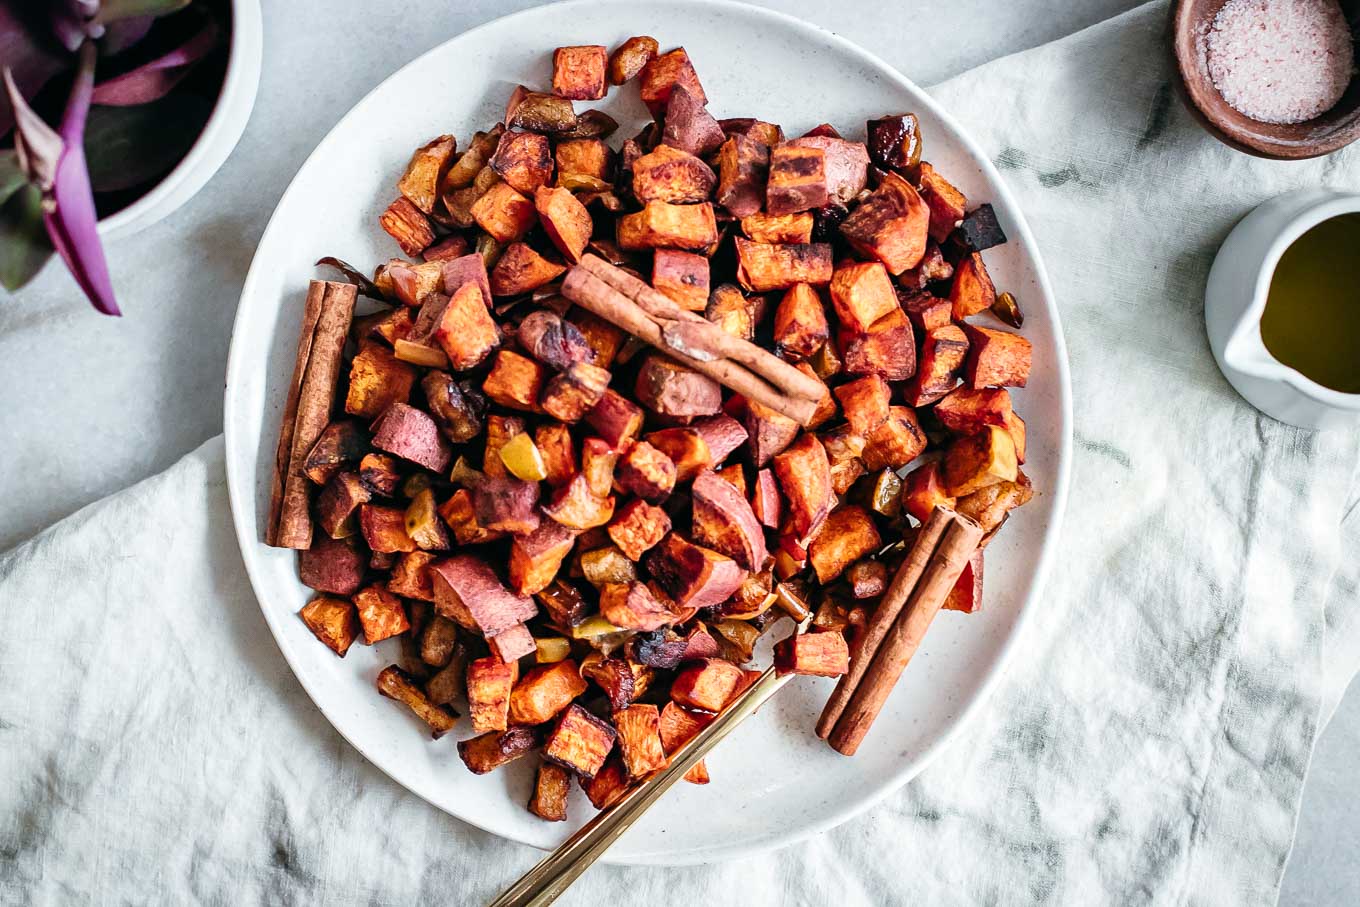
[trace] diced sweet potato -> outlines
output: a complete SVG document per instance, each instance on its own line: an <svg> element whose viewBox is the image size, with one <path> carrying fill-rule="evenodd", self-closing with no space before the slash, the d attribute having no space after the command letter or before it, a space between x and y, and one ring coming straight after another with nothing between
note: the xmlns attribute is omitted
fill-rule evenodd
<svg viewBox="0 0 1360 907"><path fill-rule="evenodd" d="M714 465L721 463L748 439L747 430L733 417L725 413L719 413L709 417L696 420L688 427L700 435L708 446L710 459Z"/></svg>
<svg viewBox="0 0 1360 907"><path fill-rule="evenodd" d="M770 469L762 469L757 472L757 476L752 493L752 510L761 524L766 527L774 529L780 525L782 508L782 503L774 474Z"/></svg>
<svg viewBox="0 0 1360 907"><path fill-rule="evenodd" d="M812 242L814 218L810 211L784 215L774 215L758 212L741 218L741 229L747 238L755 242L774 244L806 244Z"/></svg>
<svg viewBox="0 0 1360 907"><path fill-rule="evenodd" d="M362 426L355 420L342 419L328 424L309 451L303 463L303 471L311 481L323 486L342 470L357 464L365 452L368 441Z"/></svg>
<svg viewBox="0 0 1360 907"><path fill-rule="evenodd" d="M429 551L416 551L403 554L399 557L387 582L387 588L393 593L402 597L432 602L434 598L432 581L428 572L428 567L437 556Z"/></svg>
<svg viewBox="0 0 1360 907"><path fill-rule="evenodd" d="M745 499L748 492L745 472L741 463L734 463L715 471L717 476L732 486Z"/></svg>
<svg viewBox="0 0 1360 907"><path fill-rule="evenodd" d="M984 553L980 547L973 554L947 598L942 609L973 613L979 610L982 602Z"/></svg>
<svg viewBox="0 0 1360 907"><path fill-rule="evenodd" d="M685 205L670 204L662 201L648 201L641 211L623 216L617 220L617 243L622 250L629 251L663 248L672 248L704 253L718 242L719 236L712 206L709 202Z"/></svg>
<svg viewBox="0 0 1360 907"><path fill-rule="evenodd" d="M665 704L660 713L658 729L664 752L669 757L711 722L712 716L687 710L672 701ZM684 780L698 784L708 784L710 779L705 763L702 759L684 776Z"/></svg>
<svg viewBox="0 0 1360 907"><path fill-rule="evenodd" d="M420 255L434 240L434 233L429 220L421 210L403 195L392 202L379 218L380 226L397 242L403 253L409 256Z"/></svg>
<svg viewBox="0 0 1360 907"><path fill-rule="evenodd" d="M695 70L685 50L681 47L650 59L641 70L639 87L642 100L654 116L660 116L667 107L673 87L677 85L684 87L702 105L706 105L707 99Z"/></svg>
<svg viewBox="0 0 1360 907"><path fill-rule="evenodd" d="M666 145L661 145L633 162L632 190L638 201L645 203L653 200L676 204L681 204L707 201L718 179L712 169L693 153Z"/></svg>
<svg viewBox="0 0 1360 907"><path fill-rule="evenodd" d="M485 307L490 308L492 301L491 291L485 258L480 254L476 252L441 263L441 273L445 294L451 298L468 284L474 284L481 293L480 300ZM421 309L420 320L425 321L428 304ZM438 313L442 316L442 307Z"/></svg>
<svg viewBox="0 0 1360 907"><path fill-rule="evenodd" d="M775 667L779 674L796 674L827 677L836 677L849 672L849 649L844 634L836 631L795 634L775 645Z"/></svg>
<svg viewBox="0 0 1360 907"><path fill-rule="evenodd" d="M1003 388L982 388L958 387L937 403L934 411L941 424L956 435L972 435L988 426L1006 427L1012 411L1012 405L1009 392Z"/></svg>
<svg viewBox="0 0 1360 907"><path fill-rule="evenodd" d="M543 460L547 483L555 487L566 483L577 470L577 464L572 439L568 427L558 422L548 422L539 426L535 432L535 445L538 449Z"/></svg>
<svg viewBox="0 0 1360 907"><path fill-rule="evenodd" d="M577 704L569 704L565 709L547 738L543 755L545 759L577 773L585 778L592 778L604 767L606 758L614 747L616 732L610 725L591 714ZM575 673L575 664L570 662Z"/></svg>
<svg viewBox="0 0 1360 907"><path fill-rule="evenodd" d="M501 255L490 275L490 280L493 294L502 297L516 296L528 293L555 280L566 271L566 266L541 255L525 242L516 242L509 245Z"/></svg>
<svg viewBox="0 0 1360 907"><path fill-rule="evenodd" d="M401 475L395 458L384 454L370 453L364 456L359 465L359 473L362 484L373 494L390 497L395 494L401 481Z"/></svg>
<svg viewBox="0 0 1360 907"><path fill-rule="evenodd" d="M861 559L846 569L844 576L852 597L858 600L875 598L882 594L888 584L888 573L886 565L882 562L870 559Z"/></svg>
<svg viewBox="0 0 1360 907"><path fill-rule="evenodd" d="M600 400L586 415L586 422L615 450L623 450L636 436L642 425L643 413L639 407L617 392L611 389L606 391Z"/></svg>
<svg viewBox="0 0 1360 907"><path fill-rule="evenodd" d="M854 561L877 550L881 546L882 541L872 517L865 509L852 505L843 505L832 512L819 532L809 545L809 558L819 582L825 585L835 580Z"/></svg>
<svg viewBox="0 0 1360 907"><path fill-rule="evenodd" d="M993 386L1013 386L1022 387L1026 385L1031 365L1032 347L1031 342L1018 334L971 325L965 325L964 330L968 336L969 345L964 370L965 381L974 388Z"/></svg>
<svg viewBox="0 0 1360 907"><path fill-rule="evenodd" d="M788 143L774 146L770 152L769 172L766 189L766 212L778 216L824 207L829 200L825 155L821 148L801 147Z"/></svg>
<svg viewBox="0 0 1360 907"><path fill-rule="evenodd" d="M385 697L404 704L431 729L431 738L438 739L454 728L457 715L445 707L434 704L416 684L410 674L393 664L382 670L377 677L378 692Z"/></svg>
<svg viewBox="0 0 1360 907"><path fill-rule="evenodd" d="M792 147L818 149L823 153L826 184L829 201L846 204L852 200L865 188L868 176L869 155L865 144L846 140L838 136L826 135L808 135L792 140L788 144Z"/></svg>
<svg viewBox="0 0 1360 907"><path fill-rule="evenodd" d="M830 284L831 300L843 328L859 333L865 332L881 318L898 309L898 300L886 270L880 262L857 262L844 264L836 269Z"/></svg>
<svg viewBox="0 0 1360 907"><path fill-rule="evenodd" d="M370 645L405 632L410 628L408 617L401 600L382 586L372 585L355 594L354 602L364 633L366 643Z"/></svg>
<svg viewBox="0 0 1360 907"><path fill-rule="evenodd" d="M921 346L921 356L916 374L904 389L908 404L917 407L936 402L952 391L957 383L957 370L962 366L969 346L967 337L960 328L951 324L926 331Z"/></svg>
<svg viewBox="0 0 1360 907"><path fill-rule="evenodd" d="M889 415L891 389L880 375L870 375L846 383L836 388L834 394L840 402L845 418L856 433L867 437L886 421Z"/></svg>
<svg viewBox="0 0 1360 907"><path fill-rule="evenodd" d="M508 469L499 455L500 451L514 438L525 432L525 422L520 417L491 414L487 420L482 471L488 476L494 478L505 478L509 476Z"/></svg>
<svg viewBox="0 0 1360 907"><path fill-rule="evenodd" d="M604 584L600 591L600 605L601 615L614 626L624 629L647 632L676 622L677 616L667 606L667 602L657 598L645 584L636 581Z"/></svg>
<svg viewBox="0 0 1360 907"><path fill-rule="evenodd" d="M635 498L618 511L608 526L608 535L630 560L639 561L646 552L659 543L671 528L671 520L664 510Z"/></svg>
<svg viewBox="0 0 1360 907"><path fill-rule="evenodd" d="M440 195L440 187L452 161L456 148L456 141L452 135L441 135L416 150L408 163L407 168L397 187L399 192L427 215L433 212Z"/></svg>
<svg viewBox="0 0 1360 907"><path fill-rule="evenodd" d="M538 482L527 482L512 478L499 478L487 476L471 488L474 511L478 524L486 529L517 534L528 534L537 529L541 521L537 508L539 493Z"/></svg>
<svg viewBox="0 0 1360 907"><path fill-rule="evenodd" d="M706 308L710 290L710 271L708 259L702 255L670 249L658 249L654 256L652 278L652 286L683 309L690 311L702 312Z"/></svg>
<svg viewBox="0 0 1360 907"><path fill-rule="evenodd" d="M637 441L631 445L616 467L615 479L618 487L647 501L659 501L669 495L675 484L677 472L674 462L664 453L645 441Z"/></svg>
<svg viewBox="0 0 1360 907"><path fill-rule="evenodd" d="M606 87L606 68L608 61L607 48L597 45L559 47L554 50L553 63L552 90L556 96L573 100L596 100L605 97Z"/></svg>
<svg viewBox="0 0 1360 907"><path fill-rule="evenodd" d="M562 187L565 176L575 176L592 178L605 184L609 182L612 171L612 151L602 139L594 138L580 138L560 141L555 146L554 157L556 166L558 185Z"/></svg>
<svg viewBox="0 0 1360 907"><path fill-rule="evenodd" d="M568 659L553 664L537 667L525 674L515 685L510 698L509 719L513 724L536 725L549 721L587 689L587 682L580 676L578 664L574 660Z"/></svg>
<svg viewBox="0 0 1360 907"><path fill-rule="evenodd" d="M703 608L720 604L739 588L746 574L733 560L710 549L694 544L672 532L648 556L647 564L653 576L673 599L678 608Z"/></svg>
<svg viewBox="0 0 1360 907"><path fill-rule="evenodd" d="M795 283L784 295L775 311L773 328L777 354L787 358L804 358L811 355L829 339L830 332L824 306L816 290L807 283Z"/></svg>
<svg viewBox="0 0 1360 907"><path fill-rule="evenodd" d="M493 655L470 661L466 668L466 693L474 732L505 731L509 725L509 708L512 689L518 674L517 662L512 661L508 663Z"/></svg>
<svg viewBox="0 0 1360 907"><path fill-rule="evenodd" d="M779 125L752 118L729 118L719 121L719 125L727 136L737 135L750 139L769 147L773 147L784 142L784 132Z"/></svg>
<svg viewBox="0 0 1360 907"><path fill-rule="evenodd" d="M483 382L482 389L490 399L506 407L531 411L535 410L547 375L546 368L536 361L511 350L503 349L497 353L491 370Z"/></svg>
<svg viewBox="0 0 1360 907"><path fill-rule="evenodd" d="M745 570L758 570L765 561L766 549L763 531L747 500L738 490L711 471L705 470L696 475L692 487L692 531L695 541L731 558Z"/></svg>
<svg viewBox="0 0 1360 907"><path fill-rule="evenodd" d="M583 442L581 452L581 471L592 494L601 498L607 497L612 490L614 473L619 454L603 439L591 437Z"/></svg>
<svg viewBox="0 0 1360 907"><path fill-rule="evenodd" d="M423 255L427 263L441 262L454 259L467 254L468 248L468 241L466 237L460 234L454 234L440 240L426 250Z"/></svg>
<svg viewBox="0 0 1360 907"><path fill-rule="evenodd" d="M535 616L537 608L532 599L514 593L502 585L493 570L479 557L469 554L456 554L450 558L431 564L429 569L434 583L436 612L468 629L486 636L493 636Z"/></svg>
<svg viewBox="0 0 1360 907"><path fill-rule="evenodd" d="M611 377L610 372L589 363L579 362L572 365L565 371L549 380L540 400L540 408L549 415L563 422L574 423L585 417L600 401L604 395Z"/></svg>
<svg viewBox="0 0 1360 907"><path fill-rule="evenodd" d="M539 745L539 735L535 729L527 727L511 727L504 731L492 731L458 743L459 756L470 771L476 774L485 774L527 754Z"/></svg>
<svg viewBox="0 0 1360 907"><path fill-rule="evenodd" d="M713 466L711 453L706 442L698 432L688 428L669 428L650 433L644 438L648 443L668 457L676 468L676 481L681 482L689 481L701 470Z"/></svg>
<svg viewBox="0 0 1360 907"><path fill-rule="evenodd" d="M915 328L924 332L950 325L952 320L952 306L948 299L943 299L924 292L918 292L904 296L899 296L902 307Z"/></svg>
<svg viewBox="0 0 1360 907"><path fill-rule="evenodd" d="M520 323L515 334L516 342L534 358L549 367L563 372L578 363L594 363L596 355L585 335L577 325L548 310L540 310L529 313Z"/></svg>
<svg viewBox="0 0 1360 907"><path fill-rule="evenodd" d="M843 330L840 340L845 372L852 375L878 374L890 381L899 381L912 377L916 369L914 334L906 315L897 307L879 319L862 334L850 334Z"/></svg>
<svg viewBox="0 0 1360 907"><path fill-rule="evenodd" d="M577 263L588 244L594 226L591 217L585 206L567 189L540 187L535 190L534 200L535 208L548 238L569 263ZM549 282L555 275L535 285Z"/></svg>
<svg viewBox="0 0 1360 907"><path fill-rule="evenodd" d="M324 644L342 658L359 635L360 624L355 607L349 600L322 595L313 599L299 611L299 615L310 631Z"/></svg>
<svg viewBox="0 0 1360 907"><path fill-rule="evenodd" d="M453 531L459 546L488 543L502 538L505 533L486 529L477 522L471 494L467 489L461 488L456 490L450 498L440 505L439 511L440 515Z"/></svg>
<svg viewBox="0 0 1360 907"><path fill-rule="evenodd" d="M408 552L417 550L418 546L405 530L405 511L401 508L368 503L361 506L359 520L364 539L371 551L378 553Z"/></svg>
<svg viewBox="0 0 1360 907"><path fill-rule="evenodd" d="M821 526L827 517L835 500L831 485L830 467L825 449L815 436L804 434L791 447L774 457L774 470L787 505L787 518L792 531L800 538L810 538Z"/></svg>
<svg viewBox="0 0 1360 907"><path fill-rule="evenodd" d="M553 166L550 143L547 137L536 133L508 131L502 134L495 153L488 164L504 181L509 187L524 195L532 195L538 187L550 184L552 176Z"/></svg>
<svg viewBox="0 0 1360 907"><path fill-rule="evenodd" d="M768 244L752 242L737 236L734 240L738 258L737 278L743 287L751 292L764 292L787 289L798 283L820 285L830 283L833 273L831 245L825 243L793 244Z"/></svg>
<svg viewBox="0 0 1360 907"><path fill-rule="evenodd" d="M980 253L973 252L956 264L953 282L950 289L950 299L953 319L959 321L978 313L990 309L996 298L995 288Z"/></svg>
<svg viewBox="0 0 1360 907"><path fill-rule="evenodd" d="M572 549L577 534L552 520L541 521L538 528L531 533L515 538L511 546L508 567L509 586L520 595L532 595L547 587L556 576L564 560Z"/></svg>
<svg viewBox="0 0 1360 907"><path fill-rule="evenodd" d="M369 501L371 496L357 473L342 472L337 474L330 480L317 498L315 509L318 527L333 539L346 538L358 531L357 514L359 506Z"/></svg>
<svg viewBox="0 0 1360 907"><path fill-rule="evenodd" d="M614 512L615 499L612 495L602 498L593 493L588 479L584 473L578 473L568 482L556 490L549 501L542 509L550 518L568 528L582 531L607 524Z"/></svg>
<svg viewBox="0 0 1360 907"><path fill-rule="evenodd" d="M578 307L569 313L567 320L575 325L580 330L594 354L594 364L605 369L610 367L627 334L620 329L590 312Z"/></svg>
<svg viewBox="0 0 1360 907"><path fill-rule="evenodd" d="M962 497L987 486L1004 481L1016 482L1018 466L1013 439L1005 429L994 426L988 426L975 434L958 440L947 450L941 473L946 492L952 496Z"/></svg>
<svg viewBox="0 0 1360 907"><path fill-rule="evenodd" d="M537 214L533 201L506 182L497 182L472 204L470 214L477 224L498 242L507 243L521 239L537 222ZM538 188L536 183L528 191Z"/></svg>
<svg viewBox="0 0 1360 907"><path fill-rule="evenodd" d="M734 284L722 284L712 291L704 311L704 317L727 333L745 340L754 340L757 324L763 319L764 297L748 297Z"/></svg>
<svg viewBox="0 0 1360 907"><path fill-rule="evenodd" d="M692 94L682 85L673 88L667 103L662 127L661 140L663 146L670 146L697 156L706 157L718 149L725 139L722 129L706 108L703 101Z"/></svg>
<svg viewBox="0 0 1360 907"><path fill-rule="evenodd" d="M905 477L901 498L902 507L910 516L923 523L937 505L953 510L957 499L946 494L940 472L940 460L931 460L918 467Z"/></svg>
<svg viewBox="0 0 1360 907"><path fill-rule="evenodd" d="M895 276L919 264L924 254L928 237L929 208L910 184L895 173L889 172L884 177L878 188L855 209L840 225L841 234L861 255L881 261Z"/></svg>
<svg viewBox="0 0 1360 907"><path fill-rule="evenodd" d="M434 337L448 358L451 368L455 370L467 370L481 363L499 343L499 333L484 300L481 289L474 282L469 282L456 291L443 311Z"/></svg>
<svg viewBox="0 0 1360 907"><path fill-rule="evenodd" d="M384 345L374 342L362 343L352 362L344 411L350 414L371 419L376 418L394 403L406 401L415 382L417 372L412 366L397 359Z"/></svg>
<svg viewBox="0 0 1360 907"><path fill-rule="evenodd" d="M659 733L660 717L659 709L655 705L637 704L613 712L613 722L617 730L619 747L625 768L630 778L638 779L664 767L667 761Z"/></svg>
<svg viewBox="0 0 1360 907"><path fill-rule="evenodd" d="M929 234L934 241L940 244L957 227L964 217L967 203L965 195L945 179L927 162L921 162L920 167L920 193L930 210Z"/></svg>
<svg viewBox="0 0 1360 907"><path fill-rule="evenodd" d="M747 443L755 466L762 467L769 463L771 459L789 446L802 429L796 421L754 401L742 401L739 416L748 435Z"/></svg>
<svg viewBox="0 0 1360 907"><path fill-rule="evenodd" d="M487 638L488 646L492 653L507 663L515 661L536 651L536 642L525 624L518 624L506 630Z"/></svg>
<svg viewBox="0 0 1360 907"><path fill-rule="evenodd" d="M1000 525L1010 511L1028 502L1033 496L1032 484L1023 472L1017 472L1016 481L1004 481L989 485L958 499L956 509L959 514L971 518L980 525L985 533L989 533Z"/></svg>
<svg viewBox="0 0 1360 907"><path fill-rule="evenodd" d="M374 425L372 443L375 448L397 456L436 472L442 472L449 467L453 453L432 418L424 412L401 402L396 402L389 407Z"/></svg>
<svg viewBox="0 0 1360 907"><path fill-rule="evenodd" d="M620 801L628 792L632 786L619 755L616 753L606 761L604 765L593 778L580 780L582 790L596 810L603 810Z"/></svg>
<svg viewBox="0 0 1360 907"><path fill-rule="evenodd" d="M623 85L639 74L649 61L657 56L659 45L655 38L648 36L635 36L628 39L616 49L609 59L607 71L609 82L614 85Z"/></svg>
<svg viewBox="0 0 1360 907"><path fill-rule="evenodd" d="M719 180L715 197L716 201L736 217L746 217L759 213L763 207L769 162L769 149L767 145L742 135L730 135L721 147L718 160Z"/></svg>
<svg viewBox="0 0 1360 907"><path fill-rule="evenodd" d="M528 809L540 818L550 821L565 821L567 817L567 798L569 793L571 774L560 766L544 761L539 766L536 778L534 791L528 804Z"/></svg>
<svg viewBox="0 0 1360 907"><path fill-rule="evenodd" d="M898 469L908 464L925 450L927 440L914 411L909 407L895 405L890 408L889 417L880 427L867 437L862 459L866 468L871 471L878 471L887 468Z"/></svg>
<svg viewBox="0 0 1360 907"><path fill-rule="evenodd" d="M713 379L691 370L660 354L652 354L645 359L639 370L635 386L635 399L644 406L662 415L685 417L712 415L721 411L722 387Z"/></svg>
<svg viewBox="0 0 1360 907"><path fill-rule="evenodd" d="M720 712L742 685L745 679L742 669L730 662L715 658L709 658L685 667L676 677L671 689L671 699L680 706L714 712Z"/></svg>

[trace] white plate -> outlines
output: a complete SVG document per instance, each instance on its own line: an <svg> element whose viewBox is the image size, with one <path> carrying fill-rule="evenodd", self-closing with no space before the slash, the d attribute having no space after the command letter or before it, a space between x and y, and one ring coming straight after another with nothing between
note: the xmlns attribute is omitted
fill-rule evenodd
<svg viewBox="0 0 1360 907"><path fill-rule="evenodd" d="M466 137L498 119L513 84L546 85L554 45L617 43L631 35L655 34L665 48L683 44L691 55L717 117L758 116L799 134L825 120L860 139L867 118L909 110L920 116L928 158L975 203L992 202L1011 241L986 253L998 286L1013 290L1024 304L1035 365L1030 385L1014 396L1029 427L1029 473L1040 495L1014 517L988 552L985 605L981 614L942 613L869 738L853 760L837 755L811 732L832 682L801 677L709 758L713 782L704 788L682 783L606 855L614 863L675 864L720 860L779 846L836 825L869 806L919 772L976 711L996 681L1038 593L1058 529L1067 483L1070 407L1066 355L1057 313L1032 236L998 174L983 154L926 94L882 61L833 34L772 11L723 2L646 3L635 0L584 0L523 11L472 30L427 53L384 82L342 119L301 168L268 224L244 287L230 352L225 400L227 472L236 530L255 591L281 650L309 695L342 735L397 782L455 816L498 835L545 848L559 843L593 811L575 791L569 823L545 823L526 811L534 759L479 778L463 769L451 738L432 742L409 714L377 696L373 678L397 656L395 639L371 649L357 644L342 661L314 639L296 615L310 592L298 582L295 554L262 544L271 465L305 291L318 257L335 254L368 269L397 251L376 223L413 148L442 131ZM635 87L626 86L601 105L623 122L620 141L643 121Z"/></svg>

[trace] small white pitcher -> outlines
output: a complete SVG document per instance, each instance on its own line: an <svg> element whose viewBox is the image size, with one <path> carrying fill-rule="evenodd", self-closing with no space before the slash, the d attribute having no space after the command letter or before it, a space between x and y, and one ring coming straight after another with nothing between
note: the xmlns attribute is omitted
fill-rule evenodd
<svg viewBox="0 0 1360 907"><path fill-rule="evenodd" d="M1310 430L1360 425L1360 394L1340 392L1318 384L1295 369L1280 363L1262 341L1260 324L1274 270L1285 250L1311 227L1336 216L1360 211L1360 195L1324 189L1309 189L1287 193L1263 203L1244 218L1225 239L1213 263L1206 288L1205 321L1212 351L1222 372L1237 392L1257 409L1278 420ZM1356 368L1360 370L1360 348L1356 355Z"/></svg>

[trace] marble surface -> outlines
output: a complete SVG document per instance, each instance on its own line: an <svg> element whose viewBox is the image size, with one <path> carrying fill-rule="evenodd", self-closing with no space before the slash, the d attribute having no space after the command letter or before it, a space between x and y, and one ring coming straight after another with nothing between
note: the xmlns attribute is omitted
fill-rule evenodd
<svg viewBox="0 0 1360 907"><path fill-rule="evenodd" d="M124 318L112 321L92 313L59 267L51 266L18 297L0 296L0 445L5 465L0 478L0 551L80 507L161 469L221 430L221 400L225 359L236 302L256 243L280 194L311 149L350 106L404 62L462 30L535 3L471 1L435 5L411 0L339 0L323 5L266 1L264 67L256 110L237 151L202 192L166 221L107 250ZM761 3L821 24L869 48L925 86L987 60L1048 41L1137 5L1137 0L965 0L846 4L814 0ZM1360 903L1360 834L1352 818L1360 803L1353 780L1360 752L1360 698L1353 693L1342 702L1316 750L1293 855L1280 897L1283 904Z"/></svg>

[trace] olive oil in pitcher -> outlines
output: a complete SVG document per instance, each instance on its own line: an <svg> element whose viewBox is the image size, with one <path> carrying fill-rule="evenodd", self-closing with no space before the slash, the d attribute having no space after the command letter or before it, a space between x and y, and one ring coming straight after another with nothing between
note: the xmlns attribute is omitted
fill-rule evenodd
<svg viewBox="0 0 1360 907"><path fill-rule="evenodd" d="M1312 227L1285 250L1272 276L1266 306L1260 322L1262 342L1278 361L1296 370L1322 386L1345 393L1360 393L1360 214L1352 213L1334 217Z"/></svg>

